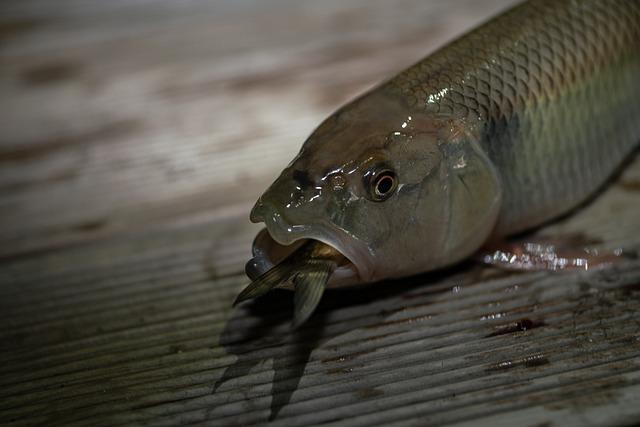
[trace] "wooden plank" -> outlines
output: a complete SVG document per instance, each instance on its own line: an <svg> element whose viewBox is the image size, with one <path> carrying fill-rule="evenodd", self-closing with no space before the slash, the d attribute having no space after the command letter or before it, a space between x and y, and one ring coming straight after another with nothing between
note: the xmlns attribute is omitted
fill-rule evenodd
<svg viewBox="0 0 640 427"><path fill-rule="evenodd" d="M254 197L288 160L314 125L347 97L406 64L509 2L350 1L300 2L290 0L197 2L64 1L65 6L32 0L4 2L0 19L0 105L4 111L0 141L0 333L0 425L253 425L381 425L632 425L640 422L640 260L640 159L638 155L602 194L574 214L538 231L540 235L597 242L597 247L623 249L626 257L604 269L579 272L508 273L468 262L444 271L360 289L328 292L313 319L298 332L290 332L291 293L282 291L232 311L231 302L246 282L242 271L256 227L245 219Z"/></svg>

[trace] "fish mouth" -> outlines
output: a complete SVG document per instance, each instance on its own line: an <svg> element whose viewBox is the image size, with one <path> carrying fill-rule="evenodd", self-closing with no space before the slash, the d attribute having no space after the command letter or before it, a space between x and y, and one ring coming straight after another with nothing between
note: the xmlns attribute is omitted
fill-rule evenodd
<svg viewBox="0 0 640 427"><path fill-rule="evenodd" d="M338 267L329 279L328 287L338 287L368 282L372 281L373 273L373 266L372 257L366 244L338 227L324 222L301 225L294 225L288 221L277 210L258 201L251 213L250 220L255 223L264 222L266 227L259 232L254 240L252 248L253 258L247 263L246 272L250 279L254 279L272 268L295 251L308 240L316 240L334 248L346 258L346 262Z"/></svg>

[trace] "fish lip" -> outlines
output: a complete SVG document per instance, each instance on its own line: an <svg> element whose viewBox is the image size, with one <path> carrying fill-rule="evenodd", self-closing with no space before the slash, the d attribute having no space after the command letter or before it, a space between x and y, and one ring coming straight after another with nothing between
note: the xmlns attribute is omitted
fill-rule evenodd
<svg viewBox="0 0 640 427"><path fill-rule="evenodd" d="M326 221L321 221L304 225L296 225L289 223L277 209L264 203L260 199L251 211L250 219L254 223L264 223L269 237L278 244L284 246L290 246L302 240L309 239L317 240L334 248L347 258L355 269L357 280L346 280L350 284L372 282L374 272L372 256L366 244L346 231ZM254 256L263 256L255 246L258 241L259 234L254 242Z"/></svg>

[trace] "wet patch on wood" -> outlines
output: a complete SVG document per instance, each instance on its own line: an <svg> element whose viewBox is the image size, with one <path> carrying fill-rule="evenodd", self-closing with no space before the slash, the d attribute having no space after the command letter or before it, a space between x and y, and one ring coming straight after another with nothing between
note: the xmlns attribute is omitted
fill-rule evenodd
<svg viewBox="0 0 640 427"><path fill-rule="evenodd" d="M37 86L52 84L72 80L80 76L82 69L80 65L68 62L54 62L31 67L25 70L21 74L21 78L25 84Z"/></svg>
<svg viewBox="0 0 640 427"><path fill-rule="evenodd" d="M15 37L17 37L35 30L45 24L45 21L41 19L31 18L15 18L13 19L0 19L0 42L6 42Z"/></svg>
<svg viewBox="0 0 640 427"><path fill-rule="evenodd" d="M93 232L105 228L108 224L109 221L106 219L95 219L97 220L92 220L71 226L72 231L89 232Z"/></svg>
<svg viewBox="0 0 640 427"><path fill-rule="evenodd" d="M513 333L526 331L534 329L546 325L545 321L539 320L533 320L526 318L521 319L521 320L505 325L496 326L496 330L485 337L491 337Z"/></svg>
<svg viewBox="0 0 640 427"><path fill-rule="evenodd" d="M640 190L640 180L637 180L627 179L624 178L618 181L618 186L619 186L626 191L633 192L639 192Z"/></svg>
<svg viewBox="0 0 640 427"><path fill-rule="evenodd" d="M516 359L506 360L490 365L486 368L487 372L499 372L512 369L521 367L528 368L537 367L546 365L550 363L549 359L543 354L535 354Z"/></svg>
<svg viewBox="0 0 640 427"><path fill-rule="evenodd" d="M133 119L115 121L108 123L82 133L56 137L43 141L38 141L16 145L9 143L3 143L0 149L0 162L25 162L37 160L51 155L64 149L78 147L86 146L93 143L112 140L118 140L136 132L143 126L141 121Z"/></svg>
<svg viewBox="0 0 640 427"><path fill-rule="evenodd" d="M382 390L375 388L363 388L365 389L360 389L356 392L356 396L361 399L368 399L382 396L385 394Z"/></svg>

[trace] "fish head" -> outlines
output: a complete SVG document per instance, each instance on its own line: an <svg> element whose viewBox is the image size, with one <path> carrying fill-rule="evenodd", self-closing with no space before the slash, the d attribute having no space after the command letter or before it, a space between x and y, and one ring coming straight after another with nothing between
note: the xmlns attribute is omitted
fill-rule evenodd
<svg viewBox="0 0 640 427"><path fill-rule="evenodd" d="M347 284L369 282L421 273L455 262L469 255L486 239L496 220L500 198L500 187L494 167L479 146L467 123L461 129L460 122L423 113L413 113L394 97L375 90L372 95L361 98L341 109L322 123L311 135L295 158L258 200L251 213L251 221L266 223L266 231L259 235L254 244L256 274L265 271L306 239L318 240L335 248L350 261L336 271L330 283Z"/></svg>

